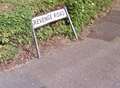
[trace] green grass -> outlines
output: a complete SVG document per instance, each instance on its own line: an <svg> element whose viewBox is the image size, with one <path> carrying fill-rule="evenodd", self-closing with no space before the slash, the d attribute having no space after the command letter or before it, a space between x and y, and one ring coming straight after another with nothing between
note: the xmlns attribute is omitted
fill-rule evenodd
<svg viewBox="0 0 120 88"><path fill-rule="evenodd" d="M61 6L65 5L67 6L73 22L76 28L78 33L82 30L80 29L82 25L85 25L89 23L91 18L93 18L96 14L98 12L102 10L102 8L107 6L111 4L112 0L0 0L0 3L8 3L14 6L14 10L10 11L7 11L0 13L0 47L9 46L6 48L13 47L14 50L13 50L13 53L17 53L14 51L18 49L14 49L16 47L14 46L21 45L30 44L32 39L31 26L31 20L33 16L37 16L38 15L43 14L52 10L57 9L55 8ZM39 30L37 30L37 35L39 40L46 40L53 37L54 36L61 36L61 35L71 39L74 38L74 35L71 29L69 24L66 24L66 21L60 21L53 24L47 25L47 26L42 28ZM0 61L7 60L10 58L13 58L15 54L14 54L11 55L12 50L10 53L9 49L4 49L6 50L5 52L1 54L2 50L1 48L0 57Z"/></svg>

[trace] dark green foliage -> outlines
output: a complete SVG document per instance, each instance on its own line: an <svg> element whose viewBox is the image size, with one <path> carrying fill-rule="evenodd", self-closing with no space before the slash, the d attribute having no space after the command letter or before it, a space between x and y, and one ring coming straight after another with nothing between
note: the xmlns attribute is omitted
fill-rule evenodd
<svg viewBox="0 0 120 88"><path fill-rule="evenodd" d="M0 13L0 46L16 46L19 44L22 45L31 43L32 36L31 29L31 22L32 16L40 15L55 9L60 6L66 5L72 18L74 24L77 29L78 33L81 31L80 28L81 26L86 24L89 23L90 19L94 17L98 11L102 10L103 7L110 5L110 4L112 0L21 0L0 0L0 3L9 3L13 5L14 5L15 10L7 12L4 12ZM61 36L61 35L69 38L73 38L74 36L72 35L74 35L69 25L66 25L65 21L59 21L59 22L52 24L37 30L37 33L39 40L46 40L54 36ZM0 55L3 55L0 57L0 61L8 57L2 57L6 55L4 52L5 55L1 54L2 53L0 52ZM2 51L1 49L0 50L1 51ZM13 54L12 56L14 56Z"/></svg>

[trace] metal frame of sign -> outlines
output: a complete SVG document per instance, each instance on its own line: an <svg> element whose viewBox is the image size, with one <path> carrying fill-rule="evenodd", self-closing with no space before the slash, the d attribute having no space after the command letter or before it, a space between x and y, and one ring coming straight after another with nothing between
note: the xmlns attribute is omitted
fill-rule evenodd
<svg viewBox="0 0 120 88"><path fill-rule="evenodd" d="M33 22L32 22L32 33L33 33L33 38L34 38L35 46L36 46L37 54L39 59L41 57L41 54L40 54L40 49L39 49L38 41L37 41L37 37L35 32L35 29L39 27L34 27ZM71 18L68 12L67 7L65 5L63 9L65 10L66 16L65 18L68 18L69 19L70 25L71 25L72 29L73 30L75 37L78 40L78 36L76 30L72 22ZM40 26L38 25L40 27L53 22L53 21L52 22L49 22ZM60 20L63 19L63 18L57 20ZM56 19L55 21L57 21ZM39 18L39 17L38 17ZM32 20L33 21L33 20Z"/></svg>

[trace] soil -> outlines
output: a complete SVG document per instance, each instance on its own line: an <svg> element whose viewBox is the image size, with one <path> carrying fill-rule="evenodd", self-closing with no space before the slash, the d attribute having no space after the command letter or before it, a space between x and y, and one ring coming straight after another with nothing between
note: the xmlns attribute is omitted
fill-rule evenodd
<svg viewBox="0 0 120 88"><path fill-rule="evenodd" d="M15 8L15 6L11 4L7 3L0 3L0 14L2 12L6 12L13 11Z"/></svg>
<svg viewBox="0 0 120 88"><path fill-rule="evenodd" d="M19 49L20 49L18 54L16 55L14 59L9 60L3 63L0 63L0 71L7 71L12 70L16 68L16 66L19 66L25 64L31 60L34 59L38 58L37 57L36 49L34 45L34 44L30 46L28 45L20 46ZM49 41L46 41L39 43L40 51L42 55L43 56L49 53L50 50L53 49L60 48L70 43L71 41L72 43L72 41L66 38L62 37L52 37L54 38L47 40Z"/></svg>

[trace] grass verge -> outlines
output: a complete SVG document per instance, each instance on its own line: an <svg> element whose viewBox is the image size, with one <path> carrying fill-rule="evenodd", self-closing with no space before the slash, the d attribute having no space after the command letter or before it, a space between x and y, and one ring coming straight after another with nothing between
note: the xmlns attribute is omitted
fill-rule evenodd
<svg viewBox="0 0 120 88"><path fill-rule="evenodd" d="M110 5L112 1L113 0L0 0L0 48L0 62L14 58L18 50L18 46L20 45L20 46L24 45L31 44L32 37L31 28L31 20L33 16L35 16L46 13L52 10L57 9L62 6L65 5L67 6L73 22L76 28L78 33L81 31L81 26L89 23L91 19L93 19L96 14L104 8ZM63 36L71 39L74 38L74 35L71 29L67 20L65 21L63 21L57 22L53 24L47 25L47 26L42 28L39 30L37 30L37 35L39 40L47 40L53 37L54 36Z"/></svg>

